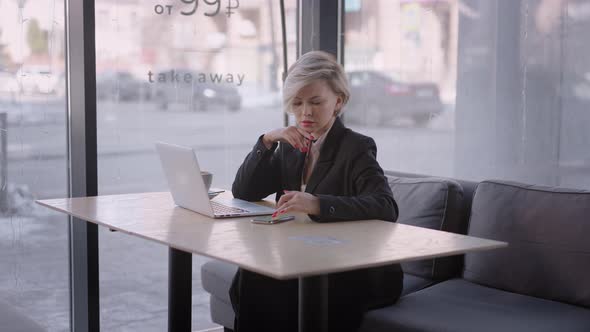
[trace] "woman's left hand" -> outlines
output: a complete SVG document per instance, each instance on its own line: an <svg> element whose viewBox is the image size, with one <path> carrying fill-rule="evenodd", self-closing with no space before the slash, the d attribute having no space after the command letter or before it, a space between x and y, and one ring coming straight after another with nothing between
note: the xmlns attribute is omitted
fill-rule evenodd
<svg viewBox="0 0 590 332"><path fill-rule="evenodd" d="M320 215L320 202L319 198L309 193L296 191L287 191L286 189L277 204L277 211L273 215L273 217L276 217L286 213L293 212L300 212L305 213L311 215Z"/></svg>

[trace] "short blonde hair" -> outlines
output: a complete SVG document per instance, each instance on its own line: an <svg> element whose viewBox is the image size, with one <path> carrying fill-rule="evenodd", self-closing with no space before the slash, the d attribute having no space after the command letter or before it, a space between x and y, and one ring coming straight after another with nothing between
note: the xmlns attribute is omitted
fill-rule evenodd
<svg viewBox="0 0 590 332"><path fill-rule="evenodd" d="M346 76L342 67L331 54L321 51L311 51L302 55L289 69L283 88L283 104L287 112L291 112L294 98L301 89L306 86L317 80L324 80L329 86L335 94L339 95L342 99L342 107L344 107L350 98L350 92ZM342 108L336 112L338 116L341 112Z"/></svg>

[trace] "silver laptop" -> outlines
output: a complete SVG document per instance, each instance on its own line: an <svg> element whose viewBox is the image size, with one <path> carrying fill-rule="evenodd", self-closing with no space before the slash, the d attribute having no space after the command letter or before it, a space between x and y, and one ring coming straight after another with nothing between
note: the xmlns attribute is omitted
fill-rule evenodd
<svg viewBox="0 0 590 332"><path fill-rule="evenodd" d="M274 213L274 209L238 199L233 198L225 199L220 197L210 200L205 184L201 175L201 171L194 150L191 148L159 142L156 142L156 148L160 158L174 202L179 206L215 218L220 218L263 215L268 215Z"/></svg>

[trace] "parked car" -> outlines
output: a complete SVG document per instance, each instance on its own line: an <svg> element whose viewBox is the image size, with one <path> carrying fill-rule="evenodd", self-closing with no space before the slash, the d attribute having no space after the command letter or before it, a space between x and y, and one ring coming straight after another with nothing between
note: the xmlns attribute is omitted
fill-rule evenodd
<svg viewBox="0 0 590 332"><path fill-rule="evenodd" d="M15 77L14 73L7 72L3 71L0 71L0 100L7 100L14 103L16 97L20 90L18 83Z"/></svg>
<svg viewBox="0 0 590 332"><path fill-rule="evenodd" d="M124 71L107 71L97 75L96 81L97 97L98 100L131 101L139 101L140 99L149 100L151 96L150 90L147 82L143 82L128 72Z"/></svg>
<svg viewBox="0 0 590 332"><path fill-rule="evenodd" d="M425 125L433 117L442 112L443 107L441 102L437 85L433 83L406 83L396 80L376 71L353 71L348 73L351 90L351 98L344 114L347 121L354 123L368 125L378 125L397 118L412 118L417 125Z"/></svg>
<svg viewBox="0 0 590 332"><path fill-rule="evenodd" d="M16 79L20 82L23 92L28 93L42 93L47 94L54 93L59 79L59 73L52 71L50 67L46 66L30 65L32 66L24 66L19 69L16 75Z"/></svg>
<svg viewBox="0 0 590 332"><path fill-rule="evenodd" d="M190 105L192 110L197 111L205 111L211 108L220 107L229 109L231 111L237 111L241 108L242 100L237 88L233 85L222 82L197 82L199 74L190 70L184 69L175 69L173 70L162 71L162 73L174 73L176 77L180 77L180 80L149 83L155 86L154 101L161 110L167 110L171 104L181 103L180 104ZM190 82L183 81L185 75L191 78Z"/></svg>

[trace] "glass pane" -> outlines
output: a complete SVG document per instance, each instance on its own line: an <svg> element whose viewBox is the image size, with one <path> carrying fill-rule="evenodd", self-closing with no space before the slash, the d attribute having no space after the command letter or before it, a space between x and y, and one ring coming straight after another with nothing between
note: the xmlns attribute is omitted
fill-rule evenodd
<svg viewBox="0 0 590 332"><path fill-rule="evenodd" d="M197 154L201 168L213 173L213 187L230 189L236 170L260 134L283 124L281 103L282 43L279 3L275 1L132 1L96 0L96 52L98 111L99 194L110 194L169 190L153 143L161 141L193 147ZM135 330L161 331L166 329L167 311L167 247L100 228L101 328L111 331ZM209 311L209 298L200 285L200 267L207 259L194 255L193 260L193 330L212 327ZM291 62L295 59L295 25L296 1L285 1L289 58Z"/></svg>
<svg viewBox="0 0 590 332"><path fill-rule="evenodd" d="M352 97L343 114L348 126L374 138L378 145L378 158L384 169L441 175L451 175L453 171L453 154L455 105L457 1L377 1L345 0L345 40L344 63L350 81Z"/></svg>
<svg viewBox="0 0 590 332"><path fill-rule="evenodd" d="M1 330L33 330L35 325L49 331L70 331L69 299L68 219L65 215L51 211L34 203L35 199L61 198L67 196L66 125L65 81L64 2L59 0L37 0L33 1L0 1L0 262L0 311L7 312L10 306L20 313L12 316L14 322L2 322Z"/></svg>
<svg viewBox="0 0 590 332"><path fill-rule="evenodd" d="M590 30L590 2L577 0L564 1L542 0L508 1L469 0L463 1L357 1L347 0L345 18L345 63L353 88L352 102L345 114L350 125L376 138L380 149L379 159L385 169L477 180L497 178L540 184L590 189L590 150L586 148L590 143L590 49L583 36ZM367 74L374 73L387 77L386 82L369 79Z"/></svg>

